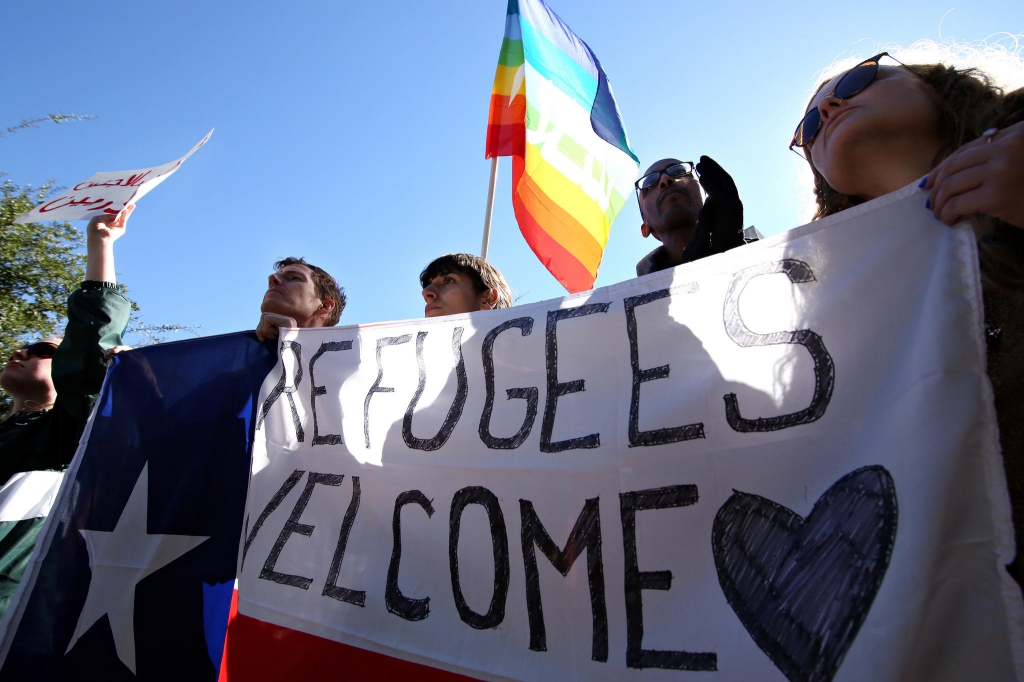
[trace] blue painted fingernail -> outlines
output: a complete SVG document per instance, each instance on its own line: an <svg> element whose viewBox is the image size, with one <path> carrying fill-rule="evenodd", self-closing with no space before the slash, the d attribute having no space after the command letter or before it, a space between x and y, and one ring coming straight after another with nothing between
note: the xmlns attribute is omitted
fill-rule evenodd
<svg viewBox="0 0 1024 682"><path fill-rule="evenodd" d="M926 199L926 201L925 205L926 209L930 209L931 208L930 203L930 199Z"/></svg>
<svg viewBox="0 0 1024 682"><path fill-rule="evenodd" d="M929 176L925 176L921 181L918 186L919 188L923 188L927 182Z"/></svg>

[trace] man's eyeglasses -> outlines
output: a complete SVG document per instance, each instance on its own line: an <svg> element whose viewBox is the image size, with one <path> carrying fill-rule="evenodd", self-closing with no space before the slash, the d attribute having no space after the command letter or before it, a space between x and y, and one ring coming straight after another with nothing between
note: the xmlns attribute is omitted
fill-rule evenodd
<svg viewBox="0 0 1024 682"><path fill-rule="evenodd" d="M37 342L24 346L19 349L29 356L44 359L48 359L53 357L57 349L57 345L49 342Z"/></svg>
<svg viewBox="0 0 1024 682"><path fill-rule="evenodd" d="M685 177L694 175L695 165L693 162L680 162L658 171L654 171L643 176L634 183L636 196L640 210L641 218L643 218L642 193L656 186L660 181L663 175L667 175L675 181Z"/></svg>
<svg viewBox="0 0 1024 682"><path fill-rule="evenodd" d="M905 66L886 52L882 52L862 62L851 69L838 81L832 93L817 99L818 104L825 99L832 97L842 100L848 99L862 91L873 82L877 75L879 68L879 60L886 55ZM805 116L797 127L790 145L790 150L794 147L804 147L810 144L820 129L822 124L821 112L817 103Z"/></svg>
<svg viewBox="0 0 1024 682"><path fill-rule="evenodd" d="M662 175L667 175L674 179L679 179L693 174L695 166L693 162L682 162L669 166L662 170L654 171L643 176L634 183L637 192L641 192L651 188L660 182Z"/></svg>

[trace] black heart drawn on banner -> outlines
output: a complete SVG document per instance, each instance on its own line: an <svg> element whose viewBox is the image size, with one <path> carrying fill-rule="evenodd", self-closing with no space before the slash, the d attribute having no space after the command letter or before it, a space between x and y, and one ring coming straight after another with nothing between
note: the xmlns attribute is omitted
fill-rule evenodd
<svg viewBox="0 0 1024 682"><path fill-rule="evenodd" d="M826 682L832 679L863 623L885 575L895 541L897 522L897 501L892 476L881 466L868 466L842 477L821 496L806 519L769 499L736 491L719 509L713 526L712 545L719 581L726 599L756 644L792 682Z"/></svg>

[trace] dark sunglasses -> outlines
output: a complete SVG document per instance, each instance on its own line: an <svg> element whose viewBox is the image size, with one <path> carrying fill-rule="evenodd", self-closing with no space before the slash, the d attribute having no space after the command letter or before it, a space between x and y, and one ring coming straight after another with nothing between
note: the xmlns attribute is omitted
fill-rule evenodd
<svg viewBox="0 0 1024 682"><path fill-rule="evenodd" d="M659 183L662 175L667 175L675 180L693 174L695 166L693 162L681 162L670 166L662 170L652 172L640 178L634 183L635 187L638 192L647 190Z"/></svg>
<svg viewBox="0 0 1024 682"><path fill-rule="evenodd" d="M879 68L879 60L886 55L905 66L886 52L882 52L862 62L851 69L838 81L832 93L817 99L818 104L825 99L833 97L842 100L849 99L865 89L876 78ZM805 116L797 127L789 147L805 147L811 143L822 125L822 120L819 106L815 105Z"/></svg>
<svg viewBox="0 0 1024 682"><path fill-rule="evenodd" d="M24 352L29 356L44 359L48 359L53 357L57 349L57 345L49 342L37 342L25 346L19 349Z"/></svg>

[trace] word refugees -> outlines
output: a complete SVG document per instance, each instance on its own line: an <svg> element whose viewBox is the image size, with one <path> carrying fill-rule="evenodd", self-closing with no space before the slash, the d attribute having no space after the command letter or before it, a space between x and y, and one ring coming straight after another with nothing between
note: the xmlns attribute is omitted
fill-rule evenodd
<svg viewBox="0 0 1024 682"><path fill-rule="evenodd" d="M726 421L732 429L740 433L769 432L814 422L822 417L831 399L835 381L834 363L820 335L809 329L762 334L751 331L740 316L739 300L748 283L761 275L783 274L796 285L814 281L813 271L806 262L788 259L746 268L735 275L727 290L723 311L724 327L730 339L739 347L790 344L804 346L813 361L814 389L810 404L798 411L778 416L750 418L743 415L735 392L723 396ZM308 373L313 432L311 446L343 444L341 433L320 433L319 420L327 409L341 412L338 404L325 403L326 386L316 384L314 370L329 354L353 350L352 340L323 342L310 358L303 373L302 344L296 341L281 341L281 354L292 362L283 362L280 378L261 406L257 429L261 428L266 416L283 395L287 400L296 442L305 442L306 434L293 396L302 386L304 375ZM613 304L605 302L547 311L544 341L546 386L539 445L540 452L552 453L601 447L601 434L597 432L554 441L553 437L560 397L585 391L586 378L559 380L558 328L588 316L606 314ZM640 330L636 314L639 307L671 297L668 288L623 299L625 318L624 331L629 343L632 386L628 416L629 447L655 446L706 437L705 424L698 422L649 430L640 430L640 396L642 384L670 377L670 365L641 368L639 354ZM517 331L522 338L532 334L537 320L529 315L502 322L488 331L480 347L486 395L477 429L482 443L489 449L517 449L528 439L539 413L539 386L506 388L507 400L525 400L525 417L513 436L501 437L492 434L491 420L495 405L494 344L503 333ZM418 438L413 433L414 415L427 381L424 344L429 332L416 332L415 347L419 384L403 416L402 438L408 449L432 451L443 447L463 415L469 393L466 365L462 344L464 327L456 326L451 339L457 383L456 395L439 430L430 438ZM375 395L394 392L395 388L383 385L387 374L384 358L384 349L413 343L412 334L377 337L375 358L378 375L362 401L363 445L371 448L371 414ZM696 292L695 284L676 288Z"/></svg>

